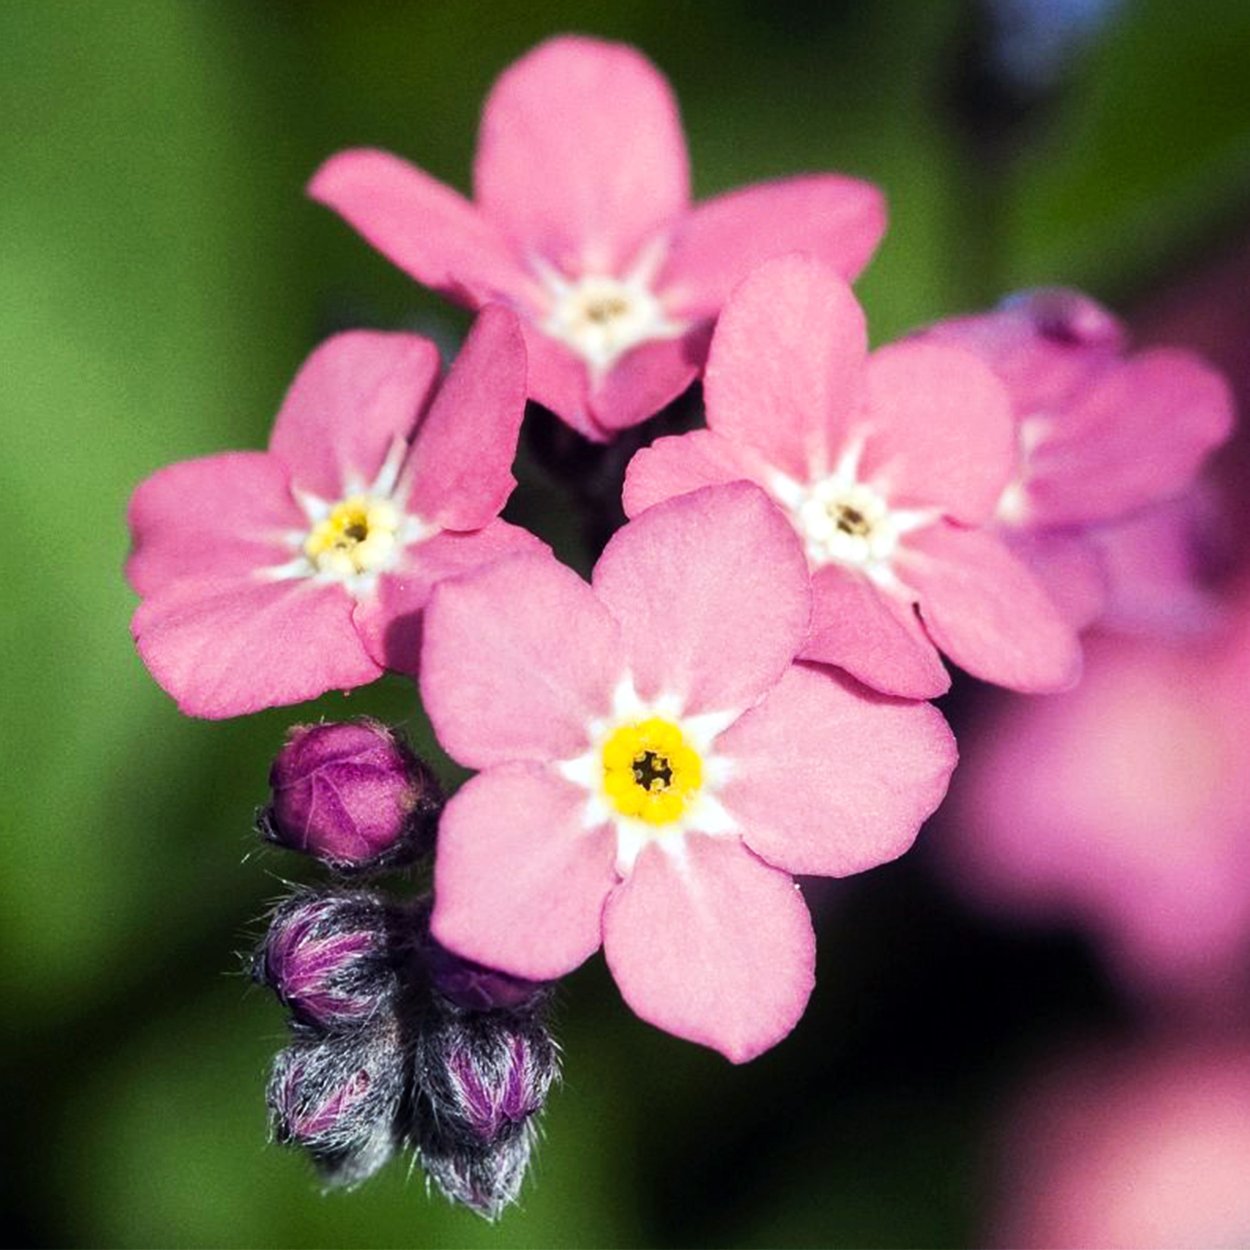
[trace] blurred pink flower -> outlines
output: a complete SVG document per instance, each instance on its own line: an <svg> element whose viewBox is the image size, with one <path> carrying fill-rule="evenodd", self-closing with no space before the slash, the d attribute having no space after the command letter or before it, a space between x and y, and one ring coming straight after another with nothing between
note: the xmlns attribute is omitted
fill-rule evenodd
<svg viewBox="0 0 1250 1250"><path fill-rule="evenodd" d="M520 556L437 588L427 611L421 677L423 699L440 742L459 763L481 770L447 804L438 836L432 933L465 958L535 981L561 977L603 945L610 970L630 1006L645 1020L743 1062L784 1038L801 1015L813 983L814 939L808 914L790 873L847 876L901 855L944 793L955 758L953 737L934 707L878 698L844 678L794 664L811 613L809 580L801 548L785 518L757 487L741 483L698 491L650 510L618 531L595 567L591 586L547 555Z"/></svg>
<svg viewBox="0 0 1250 1250"><path fill-rule="evenodd" d="M1250 1157L1250 1045L1215 1042L1171 1042L1134 1050L1107 1049L1055 1071L1028 1094L1004 1128L996 1198L989 1231L989 1245L1020 1249L1089 1250L1096 1248L1171 1250L1245 1246L1250 1224L1250 1186L1247 1182L1247 1161Z"/></svg>
<svg viewBox="0 0 1250 1250"><path fill-rule="evenodd" d="M1169 646L1159 642L1105 637L1088 640L1086 670L1079 689L1038 703L1004 699L965 738L965 762L952 792L948 820L935 847L945 856L952 880L986 905L1013 917L1074 919L1094 932L1118 973L1133 987L1155 994L1217 1003L1238 990L1250 946L1250 767L1250 602L1241 602L1225 636L1201 645Z"/></svg>
<svg viewBox="0 0 1250 1250"><path fill-rule="evenodd" d="M1048 586L1077 628L1123 608L1139 628L1148 623L1136 606L1152 606L1150 628L1191 633L1201 606L1187 544L1193 512L1174 506L1137 525L1138 517L1190 489L1210 452L1226 440L1233 426L1233 398L1224 378L1190 351L1161 347L1126 356L1124 330L1112 314L1084 294L1066 289L1041 289L1010 298L991 313L942 321L918 334L917 341L962 345L988 363L1009 390L1017 429L1016 470L996 504L997 527ZM1161 586L1154 552L1167 552L1170 575ZM1168 606L1159 591L1175 591L1175 616L1157 610Z"/></svg>
<svg viewBox="0 0 1250 1250"><path fill-rule="evenodd" d="M691 206L687 154L675 100L666 81L643 55L626 46L566 35L539 45L502 74L485 102L474 169L475 203L391 154L373 150L343 151L324 164L310 183L310 195L340 213L380 251L422 283L472 308L497 299L521 313L530 361L529 394L589 438L601 441L653 414L687 388L705 363L708 328L734 284L762 260L795 248L809 249L850 279L866 265L885 227L882 194L870 184L838 175L808 175L755 185Z"/></svg>
<svg viewBox="0 0 1250 1250"><path fill-rule="evenodd" d="M748 478L764 486L788 514L805 547L814 595L813 625L801 658L841 666L858 679L888 694L925 698L940 694L950 686L938 649L977 677L1025 691L1062 689L1078 678L1080 645L1038 582L983 523L989 521L1014 465L1014 430L1005 390L985 366L963 349L918 342L899 343L868 355L864 315L846 283L815 259L794 254L765 263L733 293L716 327L705 382L708 429L659 440L633 457L623 493L627 515L703 484Z"/></svg>
<svg viewBox="0 0 1250 1250"><path fill-rule="evenodd" d="M418 655L418 615L434 583L507 554L543 546L528 533L495 519L515 484L510 469L525 402L525 349L514 315L501 307L483 311L438 393L439 356L433 344L415 335L349 331L322 344L305 362L285 398L266 452L230 452L169 465L139 485L128 510L133 546L126 575L142 599L131 626L140 653L155 678L187 714L217 719L362 685L390 668L414 673Z"/></svg>

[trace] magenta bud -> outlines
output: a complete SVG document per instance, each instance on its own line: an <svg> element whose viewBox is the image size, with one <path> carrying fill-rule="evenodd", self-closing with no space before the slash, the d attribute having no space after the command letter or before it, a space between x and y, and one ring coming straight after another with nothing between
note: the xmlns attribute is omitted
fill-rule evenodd
<svg viewBox="0 0 1250 1250"><path fill-rule="evenodd" d="M1028 290L1006 297L999 307L1023 315L1031 320L1038 333L1051 341L1078 347L1118 350L1124 346L1125 334L1122 324L1111 312L1090 297L1075 289L1057 287Z"/></svg>
<svg viewBox="0 0 1250 1250"><path fill-rule="evenodd" d="M277 1054L267 1090L272 1136L277 1142L302 1148L310 1155L327 1187L352 1186L369 1177L386 1163L398 1145L397 1125L404 1091L404 1055L392 1028L365 1034L330 1037L317 1042L300 1041Z"/></svg>
<svg viewBox="0 0 1250 1250"><path fill-rule="evenodd" d="M347 874L399 867L432 850L434 824L443 799L436 779L427 766L414 755L400 736L375 720L360 718L352 721L293 727L270 770L271 802L258 816L258 829L267 840L317 858L336 871Z"/></svg>
<svg viewBox="0 0 1250 1250"><path fill-rule="evenodd" d="M423 952L432 987L455 1006L469 1012L485 1012L495 1010L511 1012L524 1012L545 1001L549 994L549 984L522 979L461 958L430 938Z"/></svg>
<svg viewBox="0 0 1250 1250"><path fill-rule="evenodd" d="M359 1026L390 1006L395 997L397 980L389 947L387 909L378 897L364 892L318 894L304 890L286 901L275 911L267 934L253 962L253 978L269 986L300 1021L326 1032Z"/></svg>
<svg viewBox="0 0 1250 1250"><path fill-rule="evenodd" d="M426 896L416 900L410 909L408 923L414 948L432 988L453 1006L469 1012L505 1011L517 1013L531 1011L545 1003L550 996L551 983L530 981L463 958L438 943L428 931L432 900Z"/></svg>
<svg viewBox="0 0 1250 1250"><path fill-rule="evenodd" d="M559 1053L544 1024L535 1016L513 1016L495 1012L478 1014L434 1011L426 1020L416 1041L417 1117L437 1126L441 1141L470 1150L493 1145L519 1134L542 1107L559 1070Z"/></svg>

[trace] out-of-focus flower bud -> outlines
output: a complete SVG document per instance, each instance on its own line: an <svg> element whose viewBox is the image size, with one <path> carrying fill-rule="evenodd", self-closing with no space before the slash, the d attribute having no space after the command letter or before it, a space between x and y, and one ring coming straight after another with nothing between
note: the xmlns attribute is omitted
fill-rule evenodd
<svg viewBox="0 0 1250 1250"><path fill-rule="evenodd" d="M317 1041L304 1038L277 1054L267 1090L272 1136L278 1143L299 1146L310 1155L327 1187L352 1186L370 1177L388 1161L398 1144L397 1124L404 1093L404 1056L394 1028L386 1027L360 1034L336 1035Z"/></svg>
<svg viewBox="0 0 1250 1250"><path fill-rule="evenodd" d="M519 1017L499 1012L471 1013L433 1011L426 1020L416 1043L416 1076L420 1098L442 1134L461 1140L466 1147L492 1144L505 1137L516 1135L530 1118L540 1111L559 1070L558 1051L543 1022L532 1016Z"/></svg>
<svg viewBox="0 0 1250 1250"><path fill-rule="evenodd" d="M430 1130L418 1144L419 1157L426 1175L448 1200L467 1207L488 1220L494 1221L517 1199L524 1181L533 1144L533 1131L528 1128L489 1147L467 1148Z"/></svg>
<svg viewBox="0 0 1250 1250"><path fill-rule="evenodd" d="M405 865L432 849L433 829L443 799L437 780L427 766L415 756L399 736L375 720L360 718L352 721L293 727L269 774L273 799L258 817L258 829L267 840L316 857L341 874L368 872Z"/></svg>
<svg viewBox="0 0 1250 1250"><path fill-rule="evenodd" d="M1006 297L1000 303L999 310L1024 316L1031 321L1037 333L1053 341L1078 346L1119 350L1125 346L1125 333L1123 325L1116 316L1096 301L1079 291L1071 288L1050 287L1025 290Z"/></svg>
<svg viewBox="0 0 1250 1250"><path fill-rule="evenodd" d="M253 962L253 979L269 986L302 1022L328 1032L359 1026L390 1006L396 995L397 981L393 958L388 944L388 910L378 897L364 892L320 894L302 890L282 904L274 913L268 933Z"/></svg>

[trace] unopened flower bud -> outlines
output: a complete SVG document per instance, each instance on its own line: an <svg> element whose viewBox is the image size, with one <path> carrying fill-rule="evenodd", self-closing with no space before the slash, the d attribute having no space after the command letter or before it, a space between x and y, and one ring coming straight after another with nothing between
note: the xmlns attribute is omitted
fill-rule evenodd
<svg viewBox="0 0 1250 1250"><path fill-rule="evenodd" d="M362 1034L336 1035L318 1041L301 1040L278 1053L266 1093L274 1140L302 1148L310 1155L323 1181L330 1187L352 1186L370 1177L388 1161L398 1144L397 1125L404 1092L404 1058L394 1028L383 1028Z"/></svg>
<svg viewBox="0 0 1250 1250"><path fill-rule="evenodd" d="M365 872L402 866L432 849L433 829L442 798L436 778L397 735L376 720L360 718L353 721L294 727L270 769L271 802L258 816L258 829L269 841L314 856L341 873Z"/></svg>
<svg viewBox="0 0 1250 1250"><path fill-rule="evenodd" d="M1000 308L1029 317L1038 334L1053 341L1077 347L1117 350L1124 346L1125 330L1117 317L1092 298L1075 289L1052 287L1023 291L1007 297L1001 303Z"/></svg>
<svg viewBox="0 0 1250 1250"><path fill-rule="evenodd" d="M541 1110L559 1070L559 1053L544 1024L535 1016L515 1016L500 1012L472 1013L431 1011L417 1039L415 1057L419 1115L424 1114L451 1146L458 1143L468 1150L491 1145L520 1134L529 1120Z"/></svg>
<svg viewBox="0 0 1250 1250"><path fill-rule="evenodd" d="M431 983L439 993L457 1007L470 1012L488 1012L494 1010L524 1012L545 1001L549 993L548 983L525 980L461 958L430 938L424 950L424 956Z"/></svg>
<svg viewBox="0 0 1250 1250"><path fill-rule="evenodd" d="M448 1200L467 1207L492 1222L518 1197L525 1178L535 1134L528 1129L487 1147L467 1148L430 1132L418 1145L418 1154L426 1175Z"/></svg>
<svg viewBox="0 0 1250 1250"><path fill-rule="evenodd" d="M389 945L387 908L377 896L363 892L323 894L301 890L276 910L267 935L253 962L253 978L269 986L302 1022L328 1032L361 1025L392 1004L396 991L396 973Z"/></svg>
<svg viewBox="0 0 1250 1250"><path fill-rule="evenodd" d="M428 931L432 900L427 896L417 900L410 908L406 924L416 954L433 989L452 1005L468 1012L508 1011L517 1013L535 1010L549 999L552 983L526 980L463 958L438 943Z"/></svg>

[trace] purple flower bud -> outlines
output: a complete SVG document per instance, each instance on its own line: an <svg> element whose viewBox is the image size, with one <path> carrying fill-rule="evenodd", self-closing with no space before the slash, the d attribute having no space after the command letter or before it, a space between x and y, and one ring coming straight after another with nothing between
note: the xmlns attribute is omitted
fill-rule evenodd
<svg viewBox="0 0 1250 1250"><path fill-rule="evenodd" d="M535 1010L549 999L551 983L526 980L463 958L438 943L429 932L428 924L432 901L428 896L417 900L411 909L409 924L415 951L433 988L454 1006L470 1012L504 1011L517 1013Z"/></svg>
<svg viewBox="0 0 1250 1250"><path fill-rule="evenodd" d="M366 717L352 721L293 727L269 774L273 800L258 816L258 829L268 840L315 857L340 873L367 872L404 865L432 849L433 827L443 799L436 779L395 732Z"/></svg>
<svg viewBox="0 0 1250 1250"><path fill-rule="evenodd" d="M1074 289L1054 287L1028 290L1007 296L999 306L1022 314L1031 319L1038 333L1051 341L1077 347L1117 350L1124 346L1125 334L1122 324L1112 313L1088 296Z"/></svg>
<svg viewBox="0 0 1250 1250"><path fill-rule="evenodd" d="M490 1221L495 1221L519 1195L526 1174L535 1134L528 1129L489 1147L469 1148L449 1143L436 1133L429 1134L418 1146L418 1154L426 1175L450 1201L467 1207Z"/></svg>
<svg viewBox="0 0 1250 1250"><path fill-rule="evenodd" d="M253 978L269 986L303 1023L328 1031L359 1026L389 1006L395 999L397 980L388 941L389 920L386 907L378 897L364 892L318 894L302 890L283 903L274 913L269 930L253 962Z"/></svg>
<svg viewBox="0 0 1250 1250"><path fill-rule="evenodd" d="M499 1012L471 1013L431 1011L416 1040L415 1068L418 1091L417 1116L436 1126L442 1141L470 1150L490 1146L520 1134L529 1120L541 1110L559 1070L559 1053L544 1024L536 1016L514 1016Z"/></svg>
<svg viewBox="0 0 1250 1250"><path fill-rule="evenodd" d="M548 983L528 981L461 958L430 938L423 952L431 983L435 989L454 1005L470 1012L486 1012L494 1010L521 1012L531 1009L545 1000L549 993Z"/></svg>
<svg viewBox="0 0 1250 1250"><path fill-rule="evenodd" d="M365 1034L332 1036L317 1042L302 1040L280 1052L275 1059L267 1091L272 1136L277 1142L303 1148L310 1156L328 1187L352 1186L368 1178L386 1163L398 1146L397 1124L404 1091L404 1056L393 1028L383 1028Z"/></svg>

